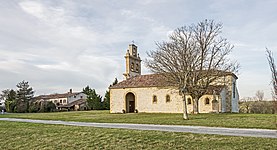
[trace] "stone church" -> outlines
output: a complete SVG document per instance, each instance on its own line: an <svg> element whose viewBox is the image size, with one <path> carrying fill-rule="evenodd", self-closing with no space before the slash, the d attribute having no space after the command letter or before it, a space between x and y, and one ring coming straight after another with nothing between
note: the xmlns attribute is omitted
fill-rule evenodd
<svg viewBox="0 0 277 150"><path fill-rule="evenodd" d="M165 80L163 76L158 74L153 74L141 75L141 60L136 45L130 44L125 56L126 64L126 71L123 75L125 76L125 80L115 85L110 87L110 113L131 113L135 112L158 113L182 113L184 108L183 107L183 101L182 94L180 94L178 88L169 84L169 83L164 82ZM211 86L207 93L199 98L199 113L224 112L238 112L238 104L239 96L238 91L236 85L236 81L238 78L234 73L226 72L224 76L220 78L224 81L224 84ZM192 99L189 95L186 96L187 108L187 113L192 113L193 109L193 103Z"/></svg>

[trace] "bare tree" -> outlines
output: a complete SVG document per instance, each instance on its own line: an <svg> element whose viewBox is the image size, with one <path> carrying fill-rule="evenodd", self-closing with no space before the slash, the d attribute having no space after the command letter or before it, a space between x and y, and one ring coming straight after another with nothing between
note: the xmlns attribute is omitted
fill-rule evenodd
<svg viewBox="0 0 277 150"><path fill-rule="evenodd" d="M178 86L180 92L184 91L184 101L185 99L185 94L189 94L192 96L194 103L194 112L198 114L198 101L201 96L207 93L208 87L215 81L226 74L226 72L232 72L237 71L239 65L235 62L231 62L227 57L234 47L224 38L220 36L223 25L220 23L216 23L212 20L204 20L195 25L185 26L176 29L169 37L169 41L165 42L156 43L158 49L147 52L149 59L146 59L146 65L152 72L161 74L166 77L167 81L172 83Z"/></svg>
<svg viewBox="0 0 277 150"><path fill-rule="evenodd" d="M276 114L277 112L277 69L274 61L273 54L271 51L266 48L267 57L269 64L272 74L272 78L273 90L272 94L274 102L273 103L275 110L274 110ZM276 128L277 126L277 119L276 121Z"/></svg>
<svg viewBox="0 0 277 150"><path fill-rule="evenodd" d="M272 74L272 78L273 90L273 97L275 101L277 98L277 69L274 61L273 54L270 50L266 49L267 57L269 64Z"/></svg>
<svg viewBox="0 0 277 150"><path fill-rule="evenodd" d="M256 93L256 97L258 101L263 101L264 97L264 92L260 90L259 89Z"/></svg>

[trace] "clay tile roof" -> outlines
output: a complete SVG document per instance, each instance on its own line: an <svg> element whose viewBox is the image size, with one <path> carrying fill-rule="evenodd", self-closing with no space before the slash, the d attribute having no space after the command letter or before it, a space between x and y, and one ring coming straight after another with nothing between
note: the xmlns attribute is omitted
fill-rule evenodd
<svg viewBox="0 0 277 150"><path fill-rule="evenodd" d="M156 87L173 86L170 83L166 82L165 77L159 74L150 74L148 75L141 75L133 77L118 83L118 84L115 85L110 87L110 89L125 88L129 88L146 87Z"/></svg>
<svg viewBox="0 0 277 150"><path fill-rule="evenodd" d="M77 94L81 92L75 92L73 93L69 93L57 94L43 95L41 95L34 98L37 99L51 99L62 98L66 98L70 96L76 95Z"/></svg>
<svg viewBox="0 0 277 150"><path fill-rule="evenodd" d="M158 87L175 86L171 83L167 82L166 81L165 77L159 74L151 74L147 75L141 75L130 78L126 80L124 80L113 86L109 87L111 89L127 88L131 88L148 87ZM209 94L213 94L214 92L217 94L219 94L225 86L223 85L213 85L209 86L206 93Z"/></svg>

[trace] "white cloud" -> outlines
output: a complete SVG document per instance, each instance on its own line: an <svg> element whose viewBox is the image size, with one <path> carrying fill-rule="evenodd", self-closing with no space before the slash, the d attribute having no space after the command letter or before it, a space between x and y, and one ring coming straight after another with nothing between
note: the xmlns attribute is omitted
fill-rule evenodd
<svg viewBox="0 0 277 150"><path fill-rule="evenodd" d="M270 49L276 51L277 47L275 35L277 34L275 28L277 24L277 15L275 7L277 1L216 1L212 0L206 1L184 1L180 0L170 1L157 1L153 0L131 1L104 0L100 1L84 0L80 1L66 0L55 1L51 0L45 1L17 0L19 1L0 1L0 72L0 89L11 88L18 82L22 80L28 80L38 93L66 92L70 87L74 90L80 90L87 85L93 87L103 95L109 84L117 77L121 80L125 67L124 55L128 45L133 39L138 46L141 58L145 59L146 51L155 49L155 41L167 40L168 36L175 28L197 22L204 19L212 19L223 22L223 33L235 46L232 58L238 59L242 66L239 82L241 96L255 94L246 87L252 86L254 90L268 87L270 76L261 76L260 74L268 73L266 60L264 52L266 46ZM143 73L150 72L143 66ZM251 79L249 73L254 74Z"/></svg>
<svg viewBox="0 0 277 150"><path fill-rule="evenodd" d="M43 20L47 17L44 15L45 9L40 3L33 1L24 1L20 3L19 4L24 11L30 14L31 14L31 15Z"/></svg>

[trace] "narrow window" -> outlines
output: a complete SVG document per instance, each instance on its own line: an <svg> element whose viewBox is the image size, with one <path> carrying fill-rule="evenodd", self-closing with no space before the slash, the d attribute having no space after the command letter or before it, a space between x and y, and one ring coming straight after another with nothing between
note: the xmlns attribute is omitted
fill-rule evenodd
<svg viewBox="0 0 277 150"><path fill-rule="evenodd" d="M170 102L170 96L168 95L166 95L166 103Z"/></svg>
<svg viewBox="0 0 277 150"><path fill-rule="evenodd" d="M133 72L134 68L134 63L131 63L131 69Z"/></svg>
<svg viewBox="0 0 277 150"><path fill-rule="evenodd" d="M62 103L62 100L60 100L60 103Z"/></svg>
<svg viewBox="0 0 277 150"><path fill-rule="evenodd" d="M233 94L233 98L235 98L236 92L236 85L234 81L233 84L233 92L232 90Z"/></svg>
<svg viewBox="0 0 277 150"><path fill-rule="evenodd" d="M205 99L205 103L206 105L210 104L210 99L208 98Z"/></svg>
<svg viewBox="0 0 277 150"><path fill-rule="evenodd" d="M153 95L153 103L156 104L157 102L157 96L155 95Z"/></svg>
<svg viewBox="0 0 277 150"><path fill-rule="evenodd" d="M66 100L63 100L63 103L66 103Z"/></svg>
<svg viewBox="0 0 277 150"><path fill-rule="evenodd" d="M187 99L188 105L192 104L192 102L191 98L189 98Z"/></svg>
<svg viewBox="0 0 277 150"><path fill-rule="evenodd" d="M133 56L136 56L136 48L133 48Z"/></svg>
<svg viewBox="0 0 277 150"><path fill-rule="evenodd" d="M81 100L83 97L84 96L80 96Z"/></svg>
<svg viewBox="0 0 277 150"><path fill-rule="evenodd" d="M140 65L136 64L136 71L139 72L139 66Z"/></svg>

